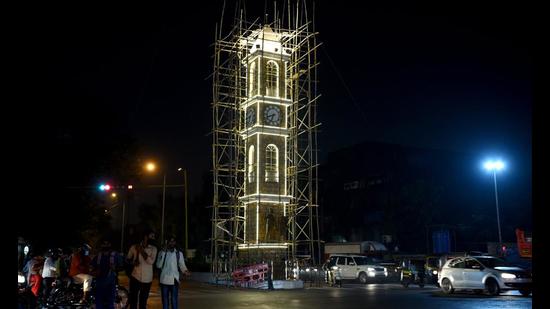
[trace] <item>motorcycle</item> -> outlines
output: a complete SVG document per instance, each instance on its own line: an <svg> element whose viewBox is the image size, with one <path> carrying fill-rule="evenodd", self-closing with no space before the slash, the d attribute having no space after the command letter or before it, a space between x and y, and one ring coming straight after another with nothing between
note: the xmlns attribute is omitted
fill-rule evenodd
<svg viewBox="0 0 550 309"><path fill-rule="evenodd" d="M44 307L49 308L57 308L65 306L81 306L80 301L83 295L83 285L74 283L71 279L66 279L65 281L61 280L56 280L54 288ZM115 306L116 309L124 309L128 307L128 290L117 283L116 285ZM94 277L92 281L92 290L87 295L85 304L90 308L95 308L95 293L96 281Z"/></svg>
<svg viewBox="0 0 550 309"><path fill-rule="evenodd" d="M425 277L424 260L407 259L402 262L401 267L401 274L400 281L402 285L406 288L411 284L418 284L422 289L425 284Z"/></svg>
<svg viewBox="0 0 550 309"><path fill-rule="evenodd" d="M18 305L18 309L26 309L35 308L36 304L36 299L34 295L32 293L29 287L27 287L26 281L26 277L22 274L24 273L19 272L18 275L18 296L17 301Z"/></svg>

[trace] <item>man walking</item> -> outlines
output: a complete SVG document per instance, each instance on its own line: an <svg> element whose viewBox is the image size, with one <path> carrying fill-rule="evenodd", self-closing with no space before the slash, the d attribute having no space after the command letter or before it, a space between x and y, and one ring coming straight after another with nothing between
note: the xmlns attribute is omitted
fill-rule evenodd
<svg viewBox="0 0 550 309"><path fill-rule="evenodd" d="M160 283L162 299L163 309L168 309L170 300L171 298L172 309L178 309L178 291L180 279L179 270L186 275L190 274L185 264L183 253L176 249L176 240L174 236L170 236L168 239L167 245L160 251L156 266L161 270L160 277Z"/></svg>
<svg viewBox="0 0 550 309"><path fill-rule="evenodd" d="M138 244L133 245L129 250L127 258L134 266L133 270L130 277L130 284L129 297L130 309L138 309L138 298L139 300L139 309L146 309L147 302L153 278L153 265L155 261L157 253L157 248L150 243L155 240L155 232L150 231L145 234L143 240Z"/></svg>
<svg viewBox="0 0 550 309"><path fill-rule="evenodd" d="M122 263L119 259L119 253L112 251L111 241L105 240L101 243L100 249L102 250L92 259L92 264L96 278L96 293L95 297L96 303L96 309L100 309L105 308L110 309L114 309L116 294L117 270Z"/></svg>

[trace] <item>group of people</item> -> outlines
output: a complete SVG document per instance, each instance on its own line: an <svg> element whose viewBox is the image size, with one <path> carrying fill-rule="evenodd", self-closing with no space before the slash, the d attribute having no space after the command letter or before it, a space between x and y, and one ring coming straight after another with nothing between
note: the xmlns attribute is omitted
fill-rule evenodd
<svg viewBox="0 0 550 309"><path fill-rule="evenodd" d="M133 267L130 276L130 284L129 297L130 309L137 309L139 304L139 309L145 309L153 278L153 264L160 270L160 275L159 282L160 284L163 309L168 309L170 302L172 309L178 309L178 292L180 280L180 272L188 276L190 273L186 266L183 253L176 248L176 238L173 236L169 236L157 255L157 248L153 244L155 240L155 232L150 232L145 234L141 242L130 247L127 257Z"/></svg>
<svg viewBox="0 0 550 309"><path fill-rule="evenodd" d="M30 259L23 268L31 293L37 298L41 295L43 300L48 301L54 282L58 279L69 277L77 284L83 284L83 294L80 303L85 303L92 288L92 281L95 277L95 296L96 308L114 308L116 296L116 285L118 281L118 271L126 267L129 278L129 309L145 309L153 280L154 266L161 272L159 280L162 299L163 309L168 309L170 303L172 309L178 309L178 290L180 282L180 274L189 275L190 273L186 266L183 253L176 248L176 238L172 236L168 237L164 245L158 250L154 243L156 238L154 232L148 231L139 243L132 245L125 257L121 254L113 250L110 242L106 240L101 243L99 250L95 256L91 257L91 247L87 244L83 245L69 256L63 254L61 249L49 249L45 259L37 254L30 254Z"/></svg>
<svg viewBox="0 0 550 309"><path fill-rule="evenodd" d="M106 240L101 243L99 251L92 259L91 255L91 246L84 244L69 255L65 255L61 249L49 249L45 258L40 255L33 253L29 254L30 258L23 268L23 272L26 276L26 281L31 293L34 297L34 304L40 297L44 305L48 305L54 284L58 280L62 280L68 278L72 279L74 283L83 285L83 292L82 297L79 302L82 304L87 302L88 296L92 289L92 281L95 276L96 284L95 296L97 308L102 308L107 304L112 304L113 306L108 305L107 308L113 308L115 299L116 289L117 271L123 260L122 255L112 250L110 242Z"/></svg>

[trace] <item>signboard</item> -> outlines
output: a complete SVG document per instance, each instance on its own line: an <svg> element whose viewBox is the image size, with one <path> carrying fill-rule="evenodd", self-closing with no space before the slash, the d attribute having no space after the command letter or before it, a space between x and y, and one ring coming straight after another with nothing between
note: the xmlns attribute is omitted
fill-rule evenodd
<svg viewBox="0 0 550 309"><path fill-rule="evenodd" d="M532 238L525 235L525 231L524 231L520 229L516 229L517 246L518 246L519 255L524 258L532 258Z"/></svg>
<svg viewBox="0 0 550 309"><path fill-rule="evenodd" d="M448 253L451 251L450 244L450 234L448 229L442 229L434 231L433 231L432 235L433 247L433 253L439 254L444 253Z"/></svg>

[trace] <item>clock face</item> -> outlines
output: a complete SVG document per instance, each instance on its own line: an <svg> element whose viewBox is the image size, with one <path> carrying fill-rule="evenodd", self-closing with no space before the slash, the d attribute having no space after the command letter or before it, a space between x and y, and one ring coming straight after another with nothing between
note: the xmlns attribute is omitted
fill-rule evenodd
<svg viewBox="0 0 550 309"><path fill-rule="evenodd" d="M275 106L268 106L264 111L265 122L267 125L278 126L280 125L281 121L281 112L279 107Z"/></svg>
<svg viewBox="0 0 550 309"><path fill-rule="evenodd" d="M256 120L256 112L254 107L249 107L246 112L246 125L249 127L255 124Z"/></svg>

